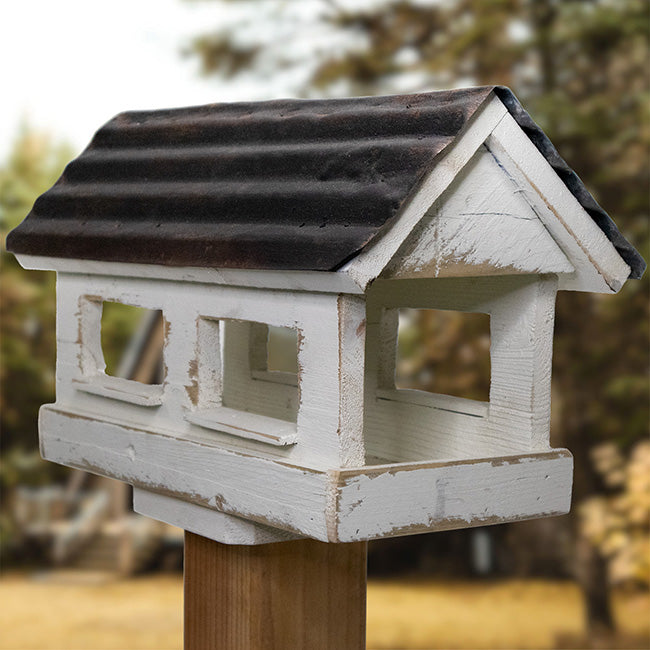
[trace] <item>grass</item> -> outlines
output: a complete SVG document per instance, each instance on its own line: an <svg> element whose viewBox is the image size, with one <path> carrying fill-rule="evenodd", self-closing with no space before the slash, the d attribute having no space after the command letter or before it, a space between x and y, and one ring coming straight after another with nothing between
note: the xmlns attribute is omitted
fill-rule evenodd
<svg viewBox="0 0 650 650"><path fill-rule="evenodd" d="M556 648L559 639L579 639L584 636L583 609L580 593L576 585L569 582L534 580L509 580L498 582L453 582L425 581L407 584L402 582L372 582L368 589L368 647L376 649L393 648L424 649L443 648L448 649L465 648L493 650L498 648L519 649ZM650 600L649 594L628 594L616 593L614 602L617 621L625 635L633 637L637 647L648 647ZM644 645L638 644L639 638L645 639Z"/></svg>
<svg viewBox="0 0 650 650"><path fill-rule="evenodd" d="M534 580L509 582L371 581L368 587L368 648L449 648L554 648L559 637L580 637L583 633L582 622L583 612L578 590L572 583ZM39 582L16 573L0 578L0 650L176 650L182 648L182 579L175 575L158 575L94 585ZM636 639L636 647L648 647L650 597L647 593L633 594L617 593L615 599L616 617L625 634Z"/></svg>
<svg viewBox="0 0 650 650"><path fill-rule="evenodd" d="M178 576L149 576L126 581L122 580L103 584L63 584L30 580L23 576L11 575L0 580L0 649L7 650L174 650L182 648L182 579Z"/></svg>

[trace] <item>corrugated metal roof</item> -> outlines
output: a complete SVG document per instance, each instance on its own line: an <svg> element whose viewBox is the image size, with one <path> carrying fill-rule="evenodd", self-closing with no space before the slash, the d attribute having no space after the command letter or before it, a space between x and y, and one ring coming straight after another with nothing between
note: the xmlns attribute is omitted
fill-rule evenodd
<svg viewBox="0 0 650 650"><path fill-rule="evenodd" d="M222 104L188 108L120 114L99 130L86 150L68 165L60 180L37 200L27 219L7 237L7 249L17 253L96 260L207 267L330 271L339 267L369 243L398 214L404 202L435 163L436 157L462 133L472 116L495 90L511 113L636 272L640 258L506 88L483 87L412 95L321 100L279 100L267 102Z"/></svg>

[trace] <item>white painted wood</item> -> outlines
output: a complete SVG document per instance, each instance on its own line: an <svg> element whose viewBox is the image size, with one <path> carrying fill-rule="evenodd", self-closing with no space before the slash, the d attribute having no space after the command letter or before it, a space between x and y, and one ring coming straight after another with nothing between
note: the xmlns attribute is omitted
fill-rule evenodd
<svg viewBox="0 0 650 650"><path fill-rule="evenodd" d="M90 378L79 380L73 380L74 387L78 390L97 395L138 405L151 407L158 406L162 403L163 394L161 385L148 385L118 377L99 374Z"/></svg>
<svg viewBox="0 0 650 650"><path fill-rule="evenodd" d="M354 335L349 337L352 354L341 354L338 331L346 331L348 321L357 328L365 317L362 299L357 299L355 316L351 321L338 296L324 293L289 292L132 278L58 274L58 321L57 404L74 406L97 414L122 417L135 425L150 426L176 431L179 437L190 434L223 444L225 448L257 450L268 454L268 444L256 440L234 437L232 427L216 431L189 422L186 417L190 413L222 407L248 409L256 398L258 407L263 401L269 409L257 414L278 419L287 419L287 408L297 408L298 394L301 399L297 422L297 434L300 444L277 447L274 452L287 459L308 465L333 467L362 462L360 427L350 424L363 415L340 418L339 405L353 399L354 391L346 388L345 378L353 371L359 374L354 385L362 386L363 366ZM104 373L100 337L101 300L120 302L162 311L165 322L164 380L160 390L160 405L152 409L78 389ZM236 335L252 322L295 328L301 332L299 355L300 388L251 377L247 351L227 346L230 354L238 354L242 364L234 375L222 371L221 329ZM245 385L237 389L240 403L232 402L234 393L228 393L222 382L236 380L245 370L249 373ZM294 395L295 407L286 403L290 395Z"/></svg>
<svg viewBox="0 0 650 650"><path fill-rule="evenodd" d="M297 371L293 372L274 370L268 369L268 363L270 339L270 330L267 325L259 323L250 323L249 352L250 376L255 379L297 387L298 383ZM297 349L297 342L300 337L297 331L293 330L295 336Z"/></svg>
<svg viewBox="0 0 650 650"><path fill-rule="evenodd" d="M224 544L235 545L258 545L300 539L301 536L240 518L171 497L134 487L133 494L133 510L143 515L159 520Z"/></svg>
<svg viewBox="0 0 650 650"><path fill-rule="evenodd" d="M335 407L338 413L338 433L342 446L340 467L363 465L365 460L364 427L364 387L365 365L366 320L365 301L357 297L340 295L337 302L338 322L338 402ZM303 399L308 398L303 393Z"/></svg>
<svg viewBox="0 0 650 650"><path fill-rule="evenodd" d="M364 471L342 471L337 474L335 491L338 541L344 542L450 529L501 523L535 517L565 514L570 508L573 461L567 450L556 450L547 454L487 459L464 462L375 467Z"/></svg>
<svg viewBox="0 0 650 650"><path fill-rule="evenodd" d="M176 431L139 427L130 422L105 416L98 420L96 413L49 405L40 408L41 452L46 459L118 479L134 486L257 522L323 540L327 540L327 522L325 516L327 501L327 476L325 472L299 466L270 455L225 449L218 441L190 436L179 437Z"/></svg>
<svg viewBox="0 0 650 650"><path fill-rule="evenodd" d="M461 461L392 464L367 468L337 468L330 471L313 470L270 458L224 450L220 445L179 438L173 433L133 427L130 423L104 418L97 420L95 415L45 405L41 410L41 450L44 458L92 472L109 475L144 490L263 524L325 541L351 541L523 519L567 512L570 499L571 456L564 449L546 453ZM169 510L153 504L147 513L185 525L181 517L194 517L187 511ZM210 534L206 513L199 512L197 522L203 534Z"/></svg>
<svg viewBox="0 0 650 650"><path fill-rule="evenodd" d="M191 371L196 383L190 397L197 409L208 411L222 406L223 382L222 357L222 333L223 325L218 319L198 318L196 322L197 339L196 344L196 354L192 361L193 365ZM192 412L186 415L188 419Z"/></svg>
<svg viewBox="0 0 650 650"><path fill-rule="evenodd" d="M268 525L325 540L339 540L340 513L336 506L337 483L331 482L337 472L387 460L396 472L407 461L416 474L421 464L443 459L451 462L547 450L551 336L556 276L518 276L424 280L377 280L365 299L353 296L286 292L131 278L59 274L57 405L42 410L41 439L45 458L123 480L144 489ZM487 312L492 316L493 382L490 404L477 411L475 404L447 396L431 396L401 392L391 400L394 347L397 309L402 306ZM159 388L160 404L154 409L78 389L83 385L104 379L99 334L102 299L162 310L165 323L164 382ZM299 406L296 423L249 411L261 401L249 392L256 382L285 396L298 388L253 377L252 371L260 367L256 322L299 330ZM241 409L233 409L225 386L234 378L244 379ZM528 508L516 516L528 518L543 511ZM401 526L386 526L385 534L403 534ZM276 436L275 442L296 444L272 445L264 436ZM419 514L425 506L425 493L417 504ZM376 341L382 331L389 343Z"/></svg>
<svg viewBox="0 0 650 650"><path fill-rule="evenodd" d="M461 459L549 450L551 362L556 276L513 276L473 278L376 281L368 293L368 324L365 439L367 455L395 462L410 462L428 459L455 458ZM396 389L394 379L398 308L442 309L486 313L491 316L491 379L490 402L485 404L457 397Z"/></svg>
<svg viewBox="0 0 650 650"><path fill-rule="evenodd" d="M575 268L575 274L561 278L560 289L567 289L608 293L618 292L629 276L630 268L618 254L613 245L589 215L581 206L541 154L508 113L495 129L485 144L497 157L505 169L525 192L527 200L531 203L539 217Z"/></svg>
<svg viewBox="0 0 650 650"><path fill-rule="evenodd" d="M255 355L262 357L266 364L266 339L256 341L254 334L256 329L266 330L266 326L253 322L222 320L224 337L222 344L223 354L223 405L241 411L247 411L294 423L294 430L300 399L298 386L274 381L267 381L267 374L254 376L253 362L259 363L262 359L254 360ZM204 362L201 348L196 359L200 367ZM262 346L259 350L253 349L253 345Z"/></svg>
<svg viewBox="0 0 650 650"><path fill-rule="evenodd" d="M497 159L485 146L481 146L445 193L441 196L407 238L383 272L381 277L398 278L425 278L519 274L524 273L572 273L574 269L535 213L514 181L504 170Z"/></svg>
<svg viewBox="0 0 650 650"><path fill-rule="evenodd" d="M248 347L249 365L252 372L260 372L267 371L268 363L268 346L269 330L268 325L260 323L251 323L249 326L249 336Z"/></svg>
<svg viewBox="0 0 650 650"><path fill-rule="evenodd" d="M296 374L288 372L278 371L257 370L253 369L251 375L253 379L296 387L298 386L298 378Z"/></svg>
<svg viewBox="0 0 650 650"><path fill-rule="evenodd" d="M469 415L479 417L487 417L489 409L489 403L470 399L457 397L452 395L436 394L421 390L411 389L398 389L394 388L388 389L377 388L375 395L379 399L401 402L408 404L419 405L434 409Z"/></svg>
<svg viewBox="0 0 650 650"><path fill-rule="evenodd" d="M91 295L78 299L75 311L77 318L75 330L77 334L76 344L79 374L71 379L73 387L77 390L107 398L141 406L154 407L162 404L163 390L161 385L147 385L140 382L106 374L101 341L101 321L103 301L97 296Z"/></svg>
<svg viewBox="0 0 650 650"><path fill-rule="evenodd" d="M226 407L212 408L188 413L186 417L189 422L211 429L277 446L291 445L297 443L297 431L295 423L290 422Z"/></svg>
<svg viewBox="0 0 650 650"><path fill-rule="evenodd" d="M363 294L363 289L347 276L338 272L253 270L247 269L221 269L194 267L181 267L146 264L123 263L16 254L17 259L23 268L30 270L52 270L66 274L92 275L163 280L177 282L225 285L229 286L292 291Z"/></svg>
<svg viewBox="0 0 650 650"><path fill-rule="evenodd" d="M507 109L494 95L491 100L484 103L470 122L464 134L455 140L444 153L431 172L423 181L420 188L403 208L398 219L358 255L341 268L340 273L348 276L360 287L366 288L372 280L378 276L394 256L399 247L434 203L450 185L497 125L507 115Z"/></svg>

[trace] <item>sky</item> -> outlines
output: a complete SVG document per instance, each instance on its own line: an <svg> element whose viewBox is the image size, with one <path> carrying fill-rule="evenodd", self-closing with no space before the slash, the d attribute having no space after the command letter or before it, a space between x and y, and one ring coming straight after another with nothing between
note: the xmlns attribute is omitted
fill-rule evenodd
<svg viewBox="0 0 650 650"><path fill-rule="evenodd" d="M122 110L160 108L200 104L221 101L262 98L267 90L250 80L231 82L204 79L198 74L198 60L181 56L180 52L190 38L228 20L227 10L217 3L176 0L113 0L106 2L87 0L17 0L1 2L0 15L0 159L5 157L22 121L26 120L31 126L51 133L56 140L65 140L79 152L102 124ZM276 87L278 95L287 89Z"/></svg>
<svg viewBox="0 0 650 650"><path fill-rule="evenodd" d="M323 55L360 44L359 36L347 34L320 19L333 6L326 0L259 0L246 2L167 0L6 0L0 3L0 159L5 159L21 123L51 134L55 141L65 141L79 153L88 143L95 131L116 114L124 110L164 108L227 101L268 99L296 95L304 86ZM257 67L231 80L200 77L197 57L181 56L193 36L221 29L234 36L241 45L264 44L264 56ZM402 85L393 90L403 92L423 89L422 79L403 76ZM389 0L355 0L355 7L380 4ZM329 89L329 96L349 93L346 86ZM434 5L445 0L412 0Z"/></svg>

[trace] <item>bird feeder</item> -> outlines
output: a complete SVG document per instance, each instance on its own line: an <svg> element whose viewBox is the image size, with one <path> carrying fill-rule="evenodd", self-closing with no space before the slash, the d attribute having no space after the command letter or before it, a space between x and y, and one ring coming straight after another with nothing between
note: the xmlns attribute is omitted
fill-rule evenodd
<svg viewBox="0 0 650 650"><path fill-rule="evenodd" d="M506 88L485 87L405 96L226 104L181 109L122 113L106 124L6 241L24 268L58 272L56 404L41 407L39 430L43 458L117 479L134 486L134 507L139 512L226 544L257 544L302 537L329 542L349 542L557 515L570 510L572 454L549 445L552 339L557 290L616 293L629 277L640 277L645 264ZM403 388L395 384L395 356L399 310L407 308L476 312L489 315L491 384L487 402ZM106 374L100 341L101 306L108 301L162 311L164 325L162 382L150 385ZM296 338L296 371L276 369L268 360L269 336L278 328Z"/></svg>

